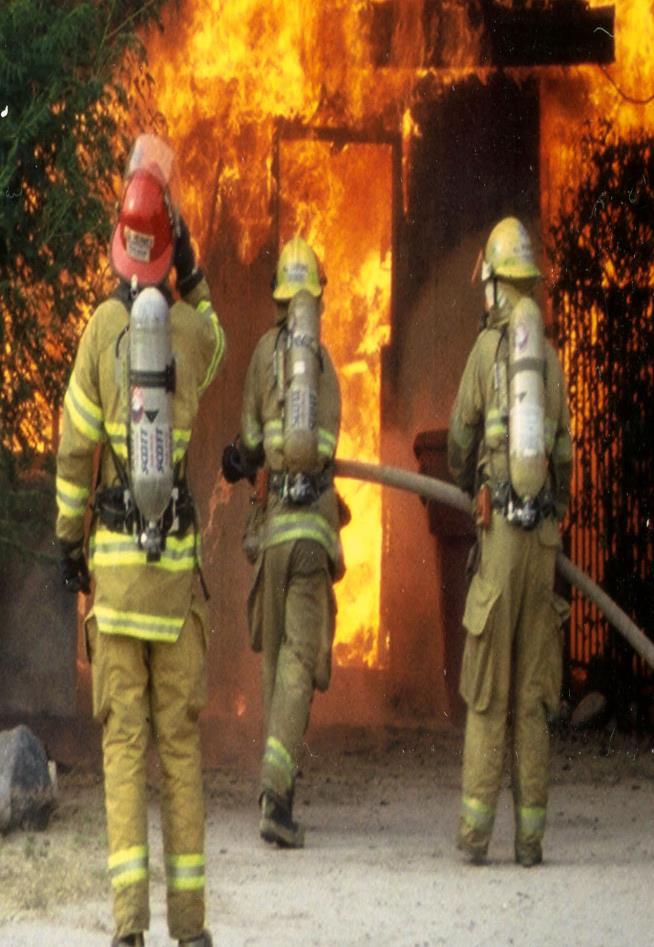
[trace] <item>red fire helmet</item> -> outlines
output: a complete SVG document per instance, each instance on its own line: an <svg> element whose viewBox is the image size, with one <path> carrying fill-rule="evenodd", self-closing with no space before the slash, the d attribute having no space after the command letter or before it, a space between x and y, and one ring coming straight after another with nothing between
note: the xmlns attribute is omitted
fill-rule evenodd
<svg viewBox="0 0 654 947"><path fill-rule="evenodd" d="M171 266L174 251L175 231L173 214L169 196L160 175L149 169L137 169L128 179L123 196L118 218L111 241L111 264L118 276L130 283L134 275L140 286L151 286L159 284L164 280Z"/></svg>

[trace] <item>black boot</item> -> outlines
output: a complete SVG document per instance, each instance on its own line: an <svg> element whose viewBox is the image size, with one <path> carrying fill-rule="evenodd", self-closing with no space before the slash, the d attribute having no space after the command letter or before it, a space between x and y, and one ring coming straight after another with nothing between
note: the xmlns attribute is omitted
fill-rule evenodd
<svg viewBox="0 0 654 947"><path fill-rule="evenodd" d="M264 791L260 798L261 815L259 828L261 837L268 843L274 843L283 848L304 848L304 828L292 819L292 802L283 802L276 796L269 792Z"/></svg>
<svg viewBox="0 0 654 947"><path fill-rule="evenodd" d="M210 932L206 930L199 935L193 938L178 941L180 947L213 947L213 941Z"/></svg>
<svg viewBox="0 0 654 947"><path fill-rule="evenodd" d="M122 937L115 936L112 940L111 947L144 947L144 937L142 933L138 932L127 935L123 935Z"/></svg>

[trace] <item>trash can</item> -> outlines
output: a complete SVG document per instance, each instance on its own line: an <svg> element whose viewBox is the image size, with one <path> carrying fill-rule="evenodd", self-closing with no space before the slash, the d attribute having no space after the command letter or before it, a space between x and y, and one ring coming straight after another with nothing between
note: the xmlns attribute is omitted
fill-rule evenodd
<svg viewBox="0 0 654 947"><path fill-rule="evenodd" d="M462 627L462 620L467 589L465 570L467 558L475 539L475 531L471 516L433 500L425 501L430 533L434 536L436 549L436 560L440 569L440 611L443 621L442 633L446 684L451 719L455 722L462 722L465 717L465 705L459 694L459 681L465 634ZM447 482L452 482L447 465L447 429L423 431L417 434L413 447L420 473Z"/></svg>

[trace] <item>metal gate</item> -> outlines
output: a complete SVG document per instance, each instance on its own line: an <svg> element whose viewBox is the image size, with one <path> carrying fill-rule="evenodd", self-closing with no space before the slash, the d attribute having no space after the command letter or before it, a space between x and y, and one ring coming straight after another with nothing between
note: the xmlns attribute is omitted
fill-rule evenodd
<svg viewBox="0 0 654 947"><path fill-rule="evenodd" d="M567 539L571 558L605 588L650 636L654 637L654 293L654 266L651 250L654 240L654 144L651 140L606 143L606 139L589 137L585 143L588 177L553 228L554 259L559 275L553 294L554 321L568 381L574 446L574 469ZM624 696L637 692L652 672L608 626L597 610L575 592L572 596L572 612L567 652L572 675L587 676L593 668L604 667L605 683Z"/></svg>

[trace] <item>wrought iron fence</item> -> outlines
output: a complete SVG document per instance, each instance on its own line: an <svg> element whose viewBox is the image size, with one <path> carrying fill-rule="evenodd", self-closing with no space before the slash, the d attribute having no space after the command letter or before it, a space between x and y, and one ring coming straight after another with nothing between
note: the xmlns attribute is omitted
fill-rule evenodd
<svg viewBox="0 0 654 947"><path fill-rule="evenodd" d="M568 208L552 226L552 256L558 275L552 298L556 334L568 381L575 460L567 537L571 558L605 588L650 636L654 635L654 140L612 141L607 127L585 137L583 159L588 170L584 184L563 204ZM604 684L626 697L638 691L651 672L589 603L573 591L571 620L567 645L569 671L586 676L603 668Z"/></svg>

